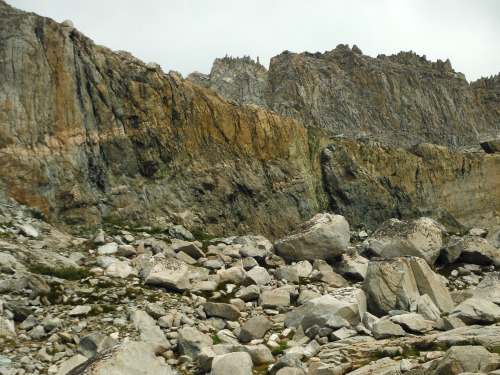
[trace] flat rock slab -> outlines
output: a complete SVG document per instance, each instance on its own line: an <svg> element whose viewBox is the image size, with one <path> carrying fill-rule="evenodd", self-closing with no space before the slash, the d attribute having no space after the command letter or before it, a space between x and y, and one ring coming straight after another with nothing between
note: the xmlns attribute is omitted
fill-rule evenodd
<svg viewBox="0 0 500 375"><path fill-rule="evenodd" d="M219 317L227 320L234 321L238 320L240 318L241 314L237 307L233 305L224 303L219 303L207 302L203 304L206 315L210 317Z"/></svg>

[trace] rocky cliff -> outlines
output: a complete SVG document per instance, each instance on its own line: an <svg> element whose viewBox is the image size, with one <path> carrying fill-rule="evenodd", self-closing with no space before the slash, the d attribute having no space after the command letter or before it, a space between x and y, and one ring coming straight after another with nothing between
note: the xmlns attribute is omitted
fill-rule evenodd
<svg viewBox="0 0 500 375"><path fill-rule="evenodd" d="M462 155L443 148L425 147L413 152L392 149L373 142L342 139L325 130L304 127L299 121L251 104L240 105L174 74L164 74L155 63L144 63L123 51L115 52L95 44L68 23L61 25L49 19L18 11L0 0L0 187L7 195L38 209L54 223L73 225L98 225L103 218L163 227L172 223L220 234L251 232L276 237L288 232L300 222L323 210L330 210L347 215L352 224L363 223L372 228L391 216L405 217L442 209L467 222L478 220L488 225L498 220L499 195L499 154ZM485 79L474 99L488 102L490 118L499 118L489 88L499 86ZM250 79L238 96L270 101ZM369 110L369 106L357 108L356 94L345 92L347 112ZM299 59L314 61L315 56L285 54L278 58L288 65ZM355 61L365 61L367 57L342 49L331 55L345 54ZM265 69L254 63L250 75L260 83ZM461 108L473 120L487 109ZM460 88L464 81L453 73L444 71ZM291 115L295 107L276 99ZM448 128L435 125L433 134L440 134ZM475 132L463 124L464 137ZM322 119L323 102L319 101L317 115ZM304 112L303 123L311 124Z"/></svg>
<svg viewBox="0 0 500 375"><path fill-rule="evenodd" d="M350 137L368 137L392 146L411 146L423 141L452 147L478 145L480 140L499 133L500 101L499 76L469 84L463 75L454 71L449 60L432 62L411 52L404 52L391 56L379 55L376 59L363 54L355 45L352 49L345 45L339 45L335 50L323 53L293 53L286 51L271 60L269 70L266 75L265 69L248 58L240 59L216 59L210 74L206 76L198 74L191 75L186 78L239 103L253 103L298 120L307 127L322 127Z"/></svg>

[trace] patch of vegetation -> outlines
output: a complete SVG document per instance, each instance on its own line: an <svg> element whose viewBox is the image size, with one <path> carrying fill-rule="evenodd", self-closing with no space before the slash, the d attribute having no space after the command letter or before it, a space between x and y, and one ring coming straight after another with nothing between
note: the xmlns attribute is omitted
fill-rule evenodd
<svg viewBox="0 0 500 375"><path fill-rule="evenodd" d="M90 271L88 268L82 267L55 268L39 264L32 266L29 270L33 273L40 274L59 278L69 280L80 280L86 278L90 276Z"/></svg>
<svg viewBox="0 0 500 375"><path fill-rule="evenodd" d="M487 348L487 349L492 353L500 354L500 346L494 346Z"/></svg>
<svg viewBox="0 0 500 375"><path fill-rule="evenodd" d="M379 350L372 355L370 359L370 362L376 361L383 358L393 358L399 355L401 353L397 352L389 352L385 350Z"/></svg>
<svg viewBox="0 0 500 375"><path fill-rule="evenodd" d="M211 336L213 341L214 346L215 345L219 344L223 344L224 342L223 340L218 337L219 336L215 334Z"/></svg>
<svg viewBox="0 0 500 375"><path fill-rule="evenodd" d="M221 236L217 234L211 234L204 232L200 230L195 230L197 231L192 232L192 234L196 240L203 241L208 241L212 240L216 238L220 238Z"/></svg>
<svg viewBox="0 0 500 375"><path fill-rule="evenodd" d="M415 348L407 348L409 349L405 349L402 354L401 354L403 358L408 359L406 358L416 357L420 356L420 351Z"/></svg>
<svg viewBox="0 0 500 375"><path fill-rule="evenodd" d="M289 348L290 347L286 344L281 344L280 346L275 348L271 350L271 354L274 356L276 356L283 353L284 351L285 350Z"/></svg>

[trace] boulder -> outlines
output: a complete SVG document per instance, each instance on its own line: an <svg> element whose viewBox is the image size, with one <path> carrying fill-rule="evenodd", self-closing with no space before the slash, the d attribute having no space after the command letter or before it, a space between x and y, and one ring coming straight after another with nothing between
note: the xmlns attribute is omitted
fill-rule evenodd
<svg viewBox="0 0 500 375"><path fill-rule="evenodd" d="M98 333L92 333L86 336L81 339L78 345L78 352L88 358L93 357L97 353L112 347L117 344L116 340L104 334L96 332Z"/></svg>
<svg viewBox="0 0 500 375"><path fill-rule="evenodd" d="M474 298L478 298L485 299L498 305L500 305L500 272L493 272L486 275L479 283L474 291L473 296Z"/></svg>
<svg viewBox="0 0 500 375"><path fill-rule="evenodd" d="M211 375L252 375L252 369L253 365L252 360L249 354L245 352L235 352L218 356L213 359L212 364Z"/></svg>
<svg viewBox="0 0 500 375"><path fill-rule="evenodd" d="M425 320L420 314L416 313L410 313L408 314L404 314L393 316L389 320L399 325L404 328L407 332L414 333L424 333L429 330L432 326L432 322Z"/></svg>
<svg viewBox="0 0 500 375"><path fill-rule="evenodd" d="M235 297L238 298L242 299L244 301L252 301L258 299L260 295L260 288L256 285L250 285L241 289L236 292Z"/></svg>
<svg viewBox="0 0 500 375"><path fill-rule="evenodd" d="M373 259L369 264L366 278L363 284L363 289L366 295L368 310L372 313L378 316L386 315L390 310L399 310L412 311L416 310L418 298L420 294L410 266L402 258L386 259L381 258L379 259Z"/></svg>
<svg viewBox="0 0 500 375"><path fill-rule="evenodd" d="M373 234L364 242L365 248L377 256L386 258L406 256L414 256L423 258L428 264L432 265L438 257L443 244L443 234L446 230L438 223L430 218L423 217L415 220L401 221L397 219L390 219L381 224Z"/></svg>
<svg viewBox="0 0 500 375"><path fill-rule="evenodd" d="M246 286L254 284L257 285L266 285L270 283L271 279L271 278L268 272L265 268L258 266L257 266L248 271L245 275L242 282L243 285Z"/></svg>
<svg viewBox="0 0 500 375"><path fill-rule="evenodd" d="M346 253L342 254L340 264L337 265L336 270L339 274L350 279L359 280L361 281L365 279L367 272L369 260L365 258L360 255L357 251L353 250L348 250Z"/></svg>
<svg viewBox="0 0 500 375"><path fill-rule="evenodd" d="M349 285L347 281L340 275L332 270L325 270L317 271L319 270L313 270L310 275L310 278L323 282L334 288L340 288L345 287Z"/></svg>
<svg viewBox="0 0 500 375"><path fill-rule="evenodd" d="M87 361L88 358L80 354L77 354L77 355L70 358L62 362L60 366L56 375L65 375L69 373L72 369L83 363Z"/></svg>
<svg viewBox="0 0 500 375"><path fill-rule="evenodd" d="M338 315L354 326L360 322L366 311L366 298L364 292L359 289L351 287L337 289L329 294L311 300L287 313L284 322L286 327L293 327L297 328L301 325L304 330L316 324L323 326L333 316Z"/></svg>
<svg viewBox="0 0 500 375"><path fill-rule="evenodd" d="M395 336L405 336L406 334L400 325L394 323L388 319L380 319L382 320L375 321L372 325L371 331L373 335L376 339L383 339Z"/></svg>
<svg viewBox="0 0 500 375"><path fill-rule="evenodd" d="M264 364L268 364L274 362L274 359L269 348L262 344L256 345L227 344L223 345L214 345L213 350L217 355L221 355L236 352L245 352L249 354L252 360L254 366L259 366Z"/></svg>
<svg viewBox="0 0 500 375"><path fill-rule="evenodd" d="M453 235L444 239L443 243L443 247L438 258L440 263L449 264L456 262L459 258L462 253L463 249L463 241L461 237Z"/></svg>
<svg viewBox="0 0 500 375"><path fill-rule="evenodd" d="M299 278L298 274L296 270L293 266L280 266L282 267L277 268L275 274L275 278L278 280L283 280L288 283L297 283L299 282Z"/></svg>
<svg viewBox="0 0 500 375"><path fill-rule="evenodd" d="M240 333L238 337L239 341L246 343L251 341L255 339L259 339L263 338L266 333L272 328L272 324L267 318L260 316L249 318L241 327Z"/></svg>
<svg viewBox="0 0 500 375"><path fill-rule="evenodd" d="M269 291L265 291L260 295L259 300L259 306L265 309L278 309L282 307L290 305L290 295L287 291L280 289L274 289Z"/></svg>
<svg viewBox="0 0 500 375"><path fill-rule="evenodd" d="M183 355L187 355L194 359L196 359L199 353L202 348L212 346L213 342L211 337L199 331L194 328L186 327L179 330L178 337L178 348L179 354Z"/></svg>
<svg viewBox="0 0 500 375"><path fill-rule="evenodd" d="M145 373L146 368L148 375L175 375L175 372L165 363L165 359L161 357L157 357L150 349L148 343L131 341L121 345L117 345L102 351L86 361L69 371L67 375L109 375L113 374L128 375L133 375Z"/></svg>
<svg viewBox="0 0 500 375"><path fill-rule="evenodd" d="M493 303L487 300L478 298L469 298L457 306L451 311L450 316L454 316L457 317L467 324L491 324L497 322L500 318L500 307Z"/></svg>
<svg viewBox="0 0 500 375"><path fill-rule="evenodd" d="M176 253L183 252L191 257L195 259L198 259L205 256L203 252L195 243L182 240L173 238L171 243L170 246Z"/></svg>
<svg viewBox="0 0 500 375"><path fill-rule="evenodd" d="M435 321L440 318L441 313L438 307L434 303L430 297L426 294L419 296L417 303L417 312L423 316L427 320Z"/></svg>
<svg viewBox="0 0 500 375"><path fill-rule="evenodd" d="M297 262L294 266L293 264L293 266L296 271L299 278L307 278L312 271L313 267L309 261L305 260Z"/></svg>
<svg viewBox="0 0 500 375"><path fill-rule="evenodd" d="M369 265L367 275L363 285L363 289L367 297L368 310L378 316L383 316L392 310L417 311L419 296L427 294L442 313L448 313L453 309L454 305L449 292L438 275L433 272L428 265L422 258L414 257L402 257L389 259L377 258L372 260Z"/></svg>
<svg viewBox="0 0 500 375"><path fill-rule="evenodd" d="M6 318L0 316L0 336L9 337L14 337L16 336L16 332L15 328L14 321L6 319Z"/></svg>
<svg viewBox="0 0 500 375"><path fill-rule="evenodd" d="M279 240L274 244L277 254L289 261L298 261L314 259L319 259L332 260L342 254L346 249L350 239L349 225L343 216L325 213L317 215L302 225L295 231L289 235Z"/></svg>
<svg viewBox="0 0 500 375"><path fill-rule="evenodd" d="M219 317L227 320L234 321L238 320L241 316L240 312L237 307L233 306L234 305L223 303L219 303L207 302L203 304L206 315L210 317Z"/></svg>
<svg viewBox="0 0 500 375"><path fill-rule="evenodd" d="M105 272L105 275L110 277L125 278L132 276L136 276L137 274L137 270L129 265L127 262L115 262L108 267Z"/></svg>
<svg viewBox="0 0 500 375"><path fill-rule="evenodd" d="M466 263L481 265L487 265L492 263L496 256L500 255L500 251L493 246L487 239L480 237L471 235L467 235L461 238L463 246L459 261Z"/></svg>
<svg viewBox="0 0 500 375"><path fill-rule="evenodd" d="M487 349L482 346L452 346L445 354L439 363L439 364L433 373L435 375L452 375L464 373L485 373L497 369L500 364L498 354L490 353Z"/></svg>
<svg viewBox="0 0 500 375"><path fill-rule="evenodd" d="M182 292L189 288L189 280L188 265L180 260L173 258L165 258L163 255L159 254L152 257L145 256L142 260L139 270L139 276L143 279L146 284L161 286L176 291Z"/></svg>

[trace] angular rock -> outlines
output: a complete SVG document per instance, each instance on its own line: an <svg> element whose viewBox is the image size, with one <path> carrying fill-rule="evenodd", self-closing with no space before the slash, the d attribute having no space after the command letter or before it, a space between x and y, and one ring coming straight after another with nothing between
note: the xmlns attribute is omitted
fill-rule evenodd
<svg viewBox="0 0 500 375"><path fill-rule="evenodd" d="M116 345L117 341L104 334L100 333L91 333L81 339L78 345L78 351L83 355L88 358L93 357L97 353Z"/></svg>
<svg viewBox="0 0 500 375"><path fill-rule="evenodd" d="M68 313L69 316L76 316L85 315L89 314L92 309L93 308L89 305L82 305L80 306L76 306L69 312Z"/></svg>
<svg viewBox="0 0 500 375"><path fill-rule="evenodd" d="M417 312L421 315L428 320L435 321L440 318L441 313L438 307L434 303L430 297L426 294L419 296L417 303Z"/></svg>
<svg viewBox="0 0 500 375"><path fill-rule="evenodd" d="M336 267L336 271L341 275L348 278L361 281L365 279L367 273L369 260L365 258L360 255L357 251L353 250L348 250L346 253L342 254L340 264Z"/></svg>
<svg viewBox="0 0 500 375"><path fill-rule="evenodd" d="M365 240L365 248L380 257L388 258L406 256L415 256L423 258L428 264L432 265L438 257L443 243L443 234L446 230L433 219L423 217L415 220L403 221L396 219L390 219L379 226L372 236Z"/></svg>
<svg viewBox="0 0 500 375"><path fill-rule="evenodd" d="M241 289L236 292L235 297L238 298L242 299L244 301L252 301L258 299L260 295L260 288L256 285L250 285Z"/></svg>
<svg viewBox="0 0 500 375"><path fill-rule="evenodd" d="M454 316L460 319L467 324L491 324L497 322L500 318L500 307L492 302L484 299L476 298L469 298L454 308L451 312L449 316Z"/></svg>
<svg viewBox="0 0 500 375"><path fill-rule="evenodd" d="M290 295L287 291L279 289L274 289L269 291L265 291L260 295L259 300L259 306L265 309L278 309L282 307L290 305Z"/></svg>
<svg viewBox="0 0 500 375"><path fill-rule="evenodd" d="M267 318L258 316L248 319L241 327L240 332L238 336L238 340L242 342L247 343L255 339L259 339L263 338L266 333L272 328L272 324Z"/></svg>
<svg viewBox="0 0 500 375"><path fill-rule="evenodd" d="M322 326L334 315L338 315L347 321L352 325L358 324L366 311L366 299L363 291L356 288L349 287L336 290L330 294L313 299L303 305L296 308L287 314L284 322L286 327L297 327L302 326L304 330L315 324Z"/></svg>
<svg viewBox="0 0 500 375"><path fill-rule="evenodd" d="M189 273L187 264L175 258L165 258L164 256L156 255L155 256L144 259L139 270L139 276L143 279L146 284L161 286L170 289L182 292L189 288Z"/></svg>
<svg viewBox="0 0 500 375"><path fill-rule="evenodd" d="M292 266L294 267L296 271L298 276L304 278L309 277L309 274L312 272L313 268L310 262L306 260L305 260L297 262L295 265Z"/></svg>
<svg viewBox="0 0 500 375"><path fill-rule="evenodd" d="M452 375L469 372L470 373L475 373L479 372L484 373L497 369L500 363L498 354L492 354L487 349L482 346L452 346L446 353L433 373L436 375Z"/></svg>
<svg viewBox="0 0 500 375"><path fill-rule="evenodd" d="M424 333L433 327L419 314L415 313L410 313L408 314L404 314L393 316L389 320L399 325L409 332L414 333Z"/></svg>
<svg viewBox="0 0 500 375"><path fill-rule="evenodd" d="M118 251L118 244L114 242L113 242L100 246L99 246L97 250L98 254L103 255L109 255L116 254Z"/></svg>
<svg viewBox="0 0 500 375"><path fill-rule="evenodd" d="M332 260L343 253L346 249L350 239L349 225L343 216L324 213L315 216L289 235L277 241L274 245L278 254L289 261L300 261L314 259Z"/></svg>
<svg viewBox="0 0 500 375"><path fill-rule="evenodd" d="M363 289L365 292L367 305L370 312L378 316L386 315L389 311L398 309L408 311L415 310L418 298L420 294L410 266L402 258L386 259L373 259L369 264L366 278L363 284Z"/></svg>
<svg viewBox="0 0 500 375"><path fill-rule="evenodd" d="M297 283L299 282L299 278L298 274L296 270L293 266L282 266L278 268L277 267L275 274L275 278L279 280L283 280L286 282L293 283Z"/></svg>
<svg viewBox="0 0 500 375"><path fill-rule="evenodd" d="M395 336L405 336L406 334L404 330L402 329L400 325L394 323L387 319L382 319L384 320L379 320L373 323L371 330L373 336L377 339L383 339Z"/></svg>
<svg viewBox="0 0 500 375"><path fill-rule="evenodd" d="M69 373L72 369L83 363L87 361L88 358L80 354L77 354L77 355L70 358L61 363L61 364L56 375L65 375Z"/></svg>
<svg viewBox="0 0 500 375"><path fill-rule="evenodd" d="M132 267L126 262L115 262L108 267L105 272L105 275L110 277L125 278L132 276L137 276L138 273L136 269Z"/></svg>
<svg viewBox="0 0 500 375"><path fill-rule="evenodd" d="M10 337L14 337L16 336L16 332L14 322L5 318L0 316L0 336Z"/></svg>
<svg viewBox="0 0 500 375"><path fill-rule="evenodd" d="M151 351L147 343L131 341L124 344L115 346L102 351L86 361L69 371L67 375L109 375L113 374L128 375L135 375L144 373L147 368L147 374L156 375L175 375L175 373L165 362L164 358L155 356L154 352Z"/></svg>
<svg viewBox="0 0 500 375"><path fill-rule="evenodd" d="M238 309L234 305L223 303L219 303L207 302L203 304L206 315L210 317L210 316L219 317L231 321L235 321L239 319L241 315Z"/></svg>
<svg viewBox="0 0 500 375"><path fill-rule="evenodd" d="M181 355L187 355L194 359L196 359L201 349L203 348L212 346L213 342L211 337L193 328L189 327L186 327L179 330L178 339L178 350Z"/></svg>
<svg viewBox="0 0 500 375"><path fill-rule="evenodd" d="M484 238L470 235L465 235L467 236L462 237L462 244L463 248L459 260L465 263L475 264L480 265L487 265L492 263L496 256L500 255L500 251Z"/></svg>
<svg viewBox="0 0 500 375"><path fill-rule="evenodd" d="M242 284L246 286L254 284L257 285L268 285L271 280L271 278L269 274L265 268L259 266L252 268L250 271L246 272L246 273L243 279Z"/></svg>
<svg viewBox="0 0 500 375"><path fill-rule="evenodd" d="M213 359L212 364L211 375L252 375L252 369L253 365L252 360L249 354L245 352L237 352L233 353L230 353L218 356Z"/></svg>
<svg viewBox="0 0 500 375"><path fill-rule="evenodd" d="M177 253L182 251L191 257L195 259L198 259L205 256L203 252L195 243L182 240L178 239L173 239L171 244L170 247Z"/></svg>
<svg viewBox="0 0 500 375"><path fill-rule="evenodd" d="M473 298L479 298L487 300L496 304L500 306L500 272L493 272L486 275L477 286L473 294Z"/></svg>

